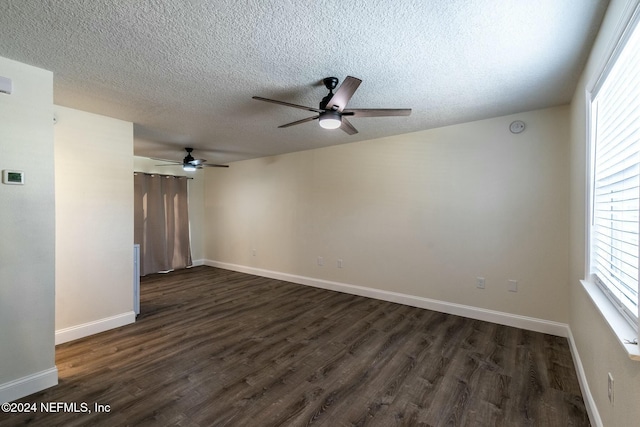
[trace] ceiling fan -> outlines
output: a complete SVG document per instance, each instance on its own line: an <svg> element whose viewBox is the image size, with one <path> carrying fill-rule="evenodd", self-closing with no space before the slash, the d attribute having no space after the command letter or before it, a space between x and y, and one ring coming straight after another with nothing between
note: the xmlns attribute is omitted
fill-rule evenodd
<svg viewBox="0 0 640 427"><path fill-rule="evenodd" d="M194 171L197 169L201 169L204 167L217 167L228 168L228 165L210 164L205 164L206 160L204 159L196 159L191 155L193 148L189 147L185 147L187 154L184 158L182 162L170 162L174 164L156 165L159 166L167 166L182 165L184 171ZM156 160L162 160L161 158Z"/></svg>
<svg viewBox="0 0 640 427"><path fill-rule="evenodd" d="M360 79L351 76L347 76L335 93L332 92L338 86L338 79L335 77L328 77L323 79L324 86L329 90L329 94L324 97L320 103L318 108L309 107L271 99L255 96L251 97L254 99L318 113L318 115L279 126L279 128L284 128L304 123L318 119L320 126L326 129L334 129L339 128L350 135L358 133L354 126L347 120L347 117L371 117L394 116L407 116L411 114L411 109L346 109L345 107L361 83Z"/></svg>

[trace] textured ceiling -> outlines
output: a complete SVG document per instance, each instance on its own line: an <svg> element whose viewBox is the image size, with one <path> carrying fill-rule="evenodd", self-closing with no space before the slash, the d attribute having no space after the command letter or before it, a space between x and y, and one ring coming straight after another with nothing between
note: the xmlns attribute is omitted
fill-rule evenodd
<svg viewBox="0 0 640 427"><path fill-rule="evenodd" d="M204 157L210 162L223 163L387 136L568 103L607 6L607 0L351 0L308 1L304 0L145 0L1 0L0 5L0 56L54 71L54 103L134 122L136 155L181 160L184 146L196 147L195 157ZM315 121L279 130L276 126L314 115L308 112L250 99L255 95L316 107L326 92L320 80L330 75L342 79L349 74L364 80L348 105L352 108L413 108L410 117L354 118L350 120L360 133L350 136L339 130L322 130Z"/></svg>

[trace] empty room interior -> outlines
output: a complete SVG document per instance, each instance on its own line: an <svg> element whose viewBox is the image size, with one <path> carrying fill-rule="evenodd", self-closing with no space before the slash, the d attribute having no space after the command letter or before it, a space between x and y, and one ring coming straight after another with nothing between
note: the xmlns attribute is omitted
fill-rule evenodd
<svg viewBox="0 0 640 427"><path fill-rule="evenodd" d="M161 0L141 1L8 0L0 3L0 399L0 425L469 425L558 425L637 426L640 419L640 352L638 345L640 70L640 0L481 0L348 2ZM600 178L609 163L626 165L612 191L612 175ZM627 181L624 201L613 199Z"/></svg>

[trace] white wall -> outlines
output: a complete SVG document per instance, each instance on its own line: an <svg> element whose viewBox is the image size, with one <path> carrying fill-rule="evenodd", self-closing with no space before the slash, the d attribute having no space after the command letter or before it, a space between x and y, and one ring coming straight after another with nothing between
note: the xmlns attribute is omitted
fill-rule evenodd
<svg viewBox="0 0 640 427"><path fill-rule="evenodd" d="M56 106L55 113L58 120L55 126L56 256L56 342L60 343L85 336L135 321L133 310L133 123L68 108Z"/></svg>
<svg viewBox="0 0 640 427"><path fill-rule="evenodd" d="M586 155L587 151L585 91L590 82L600 73L603 65L606 60L627 5L638 4L637 0L612 0L589 60L578 86L572 102L571 115L571 201L570 205L571 219L570 250L570 326L589 388L604 426L637 426L640 419L640 362L630 360L609 327L578 281L585 278L586 252L586 208L587 180ZM615 382L615 400L613 405L609 403L607 391L607 376L609 372L613 375Z"/></svg>
<svg viewBox="0 0 640 427"><path fill-rule="evenodd" d="M13 95L0 94L0 170L13 169L24 171L26 179L24 186L0 184L0 290L0 402L6 402L32 393L57 383L54 349L54 283L55 278L54 247L55 243L53 133L53 77L51 72L0 58L0 75L13 81Z"/></svg>
<svg viewBox="0 0 640 427"><path fill-rule="evenodd" d="M212 265L258 269L362 287L556 322L568 322L568 171L569 108L564 106L381 139L234 163L228 170L207 170L205 186L205 256ZM515 136L507 127L515 119L526 121L526 132ZM507 292L508 279L519 280L519 292ZM486 290L475 289L476 276L485 277ZM317 266L317 257L323 257L325 266ZM337 259L343 259L343 268L337 268Z"/></svg>
<svg viewBox="0 0 640 427"><path fill-rule="evenodd" d="M140 172L187 176L194 179L188 180L188 190L189 218L191 234L191 246L193 265L202 265L204 257L204 253L203 249L204 245L204 203L203 199L204 183L204 170L198 170L194 172L184 172L180 165L170 166L157 166L170 163L143 157L134 156L134 170Z"/></svg>

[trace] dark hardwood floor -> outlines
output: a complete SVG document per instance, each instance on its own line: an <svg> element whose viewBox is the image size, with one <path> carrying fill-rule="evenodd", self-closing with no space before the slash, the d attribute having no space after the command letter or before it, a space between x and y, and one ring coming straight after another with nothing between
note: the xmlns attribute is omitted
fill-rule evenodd
<svg viewBox="0 0 640 427"><path fill-rule="evenodd" d="M141 313L135 324L58 346L56 351L59 385L18 401L39 405L35 414L0 414L0 425L67 426L365 426L589 426L567 339L421 309L208 267L197 267L164 275L154 275L141 279ZM76 403L79 411L87 408L90 412L42 413L40 403ZM94 404L109 405L108 412L96 412Z"/></svg>

